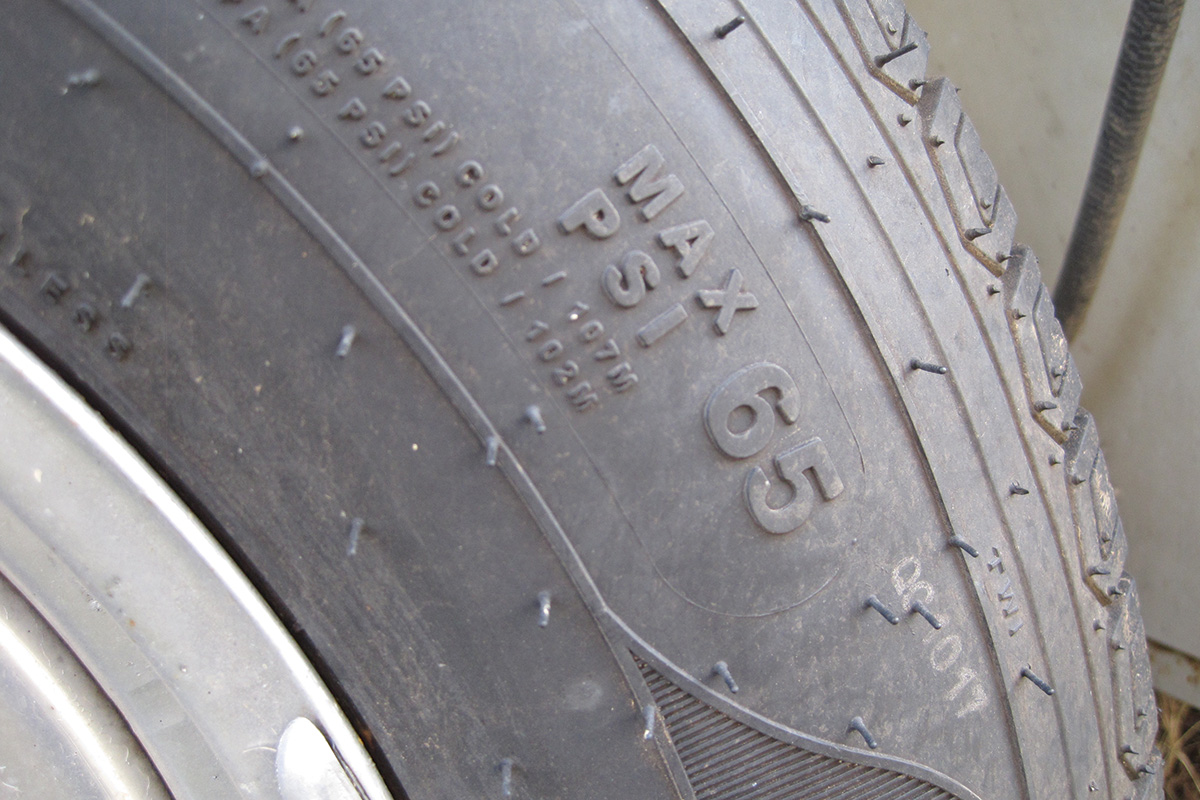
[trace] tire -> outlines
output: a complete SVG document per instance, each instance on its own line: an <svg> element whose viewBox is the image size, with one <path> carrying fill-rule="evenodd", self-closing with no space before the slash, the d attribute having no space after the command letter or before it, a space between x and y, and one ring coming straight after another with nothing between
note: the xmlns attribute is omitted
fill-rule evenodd
<svg viewBox="0 0 1200 800"><path fill-rule="evenodd" d="M149 5L135 0L12 0L0 28L0 194L2 322L69 380L142 452L235 557L322 673L397 797L1159 798L1154 697L1133 580L1123 570L1125 543L1094 422L1078 405L1081 385L1031 252L1013 242L1016 217L949 82L925 79L925 36L897 3L482 3L390 4L353 0L207 0Z"/></svg>

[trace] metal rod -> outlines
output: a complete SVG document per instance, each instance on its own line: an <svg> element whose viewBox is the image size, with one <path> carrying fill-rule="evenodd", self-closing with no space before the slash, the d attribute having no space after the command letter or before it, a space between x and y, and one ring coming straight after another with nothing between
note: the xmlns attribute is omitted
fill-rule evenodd
<svg viewBox="0 0 1200 800"><path fill-rule="evenodd" d="M1080 207L1054 294L1056 313L1068 338L1072 338L1082 327L1090 301L1098 285L1133 179L1159 88L1184 5L1184 0L1133 0L1099 135Z"/></svg>

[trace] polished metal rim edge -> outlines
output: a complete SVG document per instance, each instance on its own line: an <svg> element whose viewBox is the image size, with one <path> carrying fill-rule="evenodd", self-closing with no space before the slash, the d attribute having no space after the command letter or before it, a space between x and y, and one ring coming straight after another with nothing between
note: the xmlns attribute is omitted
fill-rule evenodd
<svg viewBox="0 0 1200 800"><path fill-rule="evenodd" d="M371 800L391 797L360 740L329 691L285 628L235 563L165 483L90 406L6 330L0 327L0 366L3 389L0 428L8 424L0 466L0 569L75 653L126 718L176 797L195 793L200 771L223 771L227 786L243 797L296 796L284 786L304 786L304 774L274 774L286 769L280 744L288 724L304 717L317 725L361 795ZM241 720L256 720L260 701L265 709L258 732L235 731L225 743L219 731L234 724L213 718L213 708L189 704L199 685L232 692L240 681L259 690L233 695ZM71 473L69 495L45 495L52 477L30 464L36 458L59 459ZM137 564L117 572L92 550L101 534L108 546L138 547ZM228 671L206 679L188 671L179 653L190 653L186 663L211 663L222 648L243 653L222 666ZM72 493L88 482L72 471L87 468L124 491L94 493L83 506ZM188 747L213 750L197 758L190 779L172 783L173 767L160 759L186 757ZM175 603L174 610L190 608L216 616L194 623L159 624ZM79 452L44 454L48 429ZM238 736L258 742L258 758L249 768L247 753L238 753ZM105 527L104 514L123 513L124 530L111 523L98 533L87 526ZM166 722L149 718L179 713L179 708L199 719ZM146 601L147 592L156 588L162 600ZM156 692L161 696L148 706L144 696ZM77 508L94 509L95 519L81 514ZM177 668L166 667L166 658L176 658ZM19 416L18 408L30 413L32 422ZM93 614L80 624L84 607ZM146 708L166 709L150 715Z"/></svg>
<svg viewBox="0 0 1200 800"><path fill-rule="evenodd" d="M0 576L0 732L0 795L18 794L23 797L120 798L138 797L147 800L171 800L150 760L124 720L87 671L49 625L12 584Z"/></svg>

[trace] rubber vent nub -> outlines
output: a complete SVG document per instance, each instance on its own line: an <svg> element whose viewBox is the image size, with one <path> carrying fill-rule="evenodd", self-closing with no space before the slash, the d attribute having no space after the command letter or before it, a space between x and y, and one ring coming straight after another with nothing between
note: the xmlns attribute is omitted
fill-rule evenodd
<svg viewBox="0 0 1200 800"><path fill-rule="evenodd" d="M955 796L920 779L881 768L848 762L818 754L765 734L730 717L684 691L635 655L637 664L654 699L697 800L779 800L810 797L837 800L956 800Z"/></svg>

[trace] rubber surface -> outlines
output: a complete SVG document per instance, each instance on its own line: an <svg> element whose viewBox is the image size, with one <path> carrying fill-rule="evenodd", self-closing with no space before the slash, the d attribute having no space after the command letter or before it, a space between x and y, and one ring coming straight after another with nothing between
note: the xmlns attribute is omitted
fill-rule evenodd
<svg viewBox="0 0 1200 800"><path fill-rule="evenodd" d="M1015 215L949 83L924 78L925 37L898 4L878 2L442 3L421 7L315 0L146 4L132 0L18 0L0 26L0 108L0 190L3 320L62 370L138 443L246 568L323 670L396 792L412 797L1157 797L1154 703L1132 581L1123 572L1124 543L1093 422L1077 407L1080 384L1030 253L1013 245Z"/></svg>

